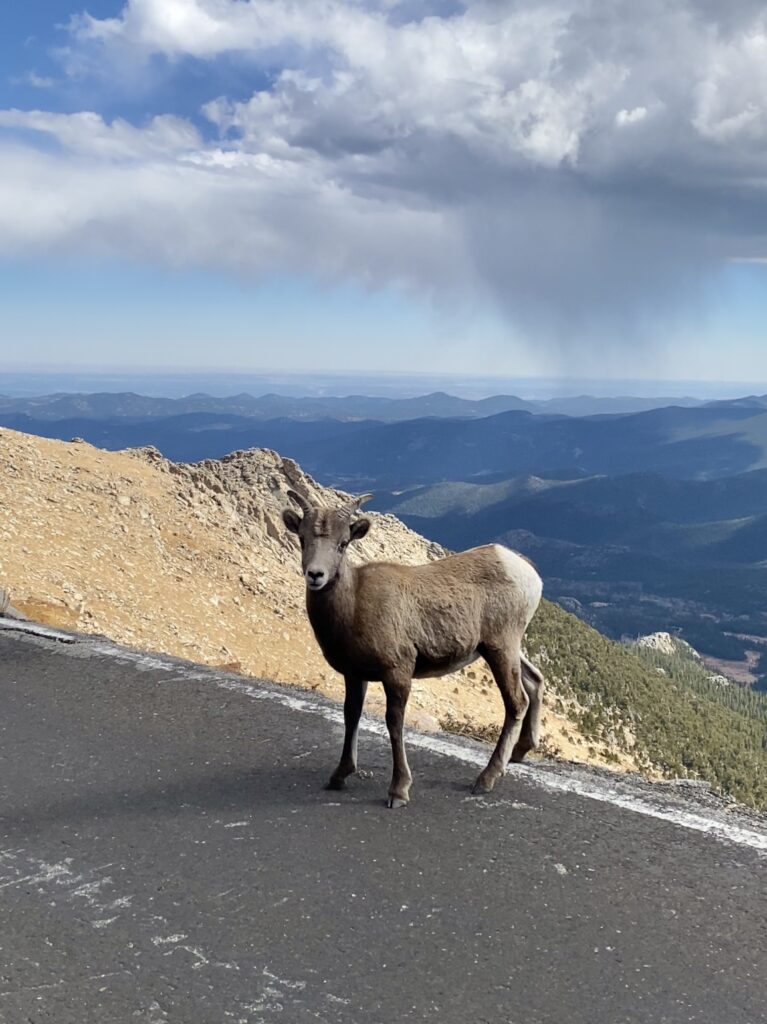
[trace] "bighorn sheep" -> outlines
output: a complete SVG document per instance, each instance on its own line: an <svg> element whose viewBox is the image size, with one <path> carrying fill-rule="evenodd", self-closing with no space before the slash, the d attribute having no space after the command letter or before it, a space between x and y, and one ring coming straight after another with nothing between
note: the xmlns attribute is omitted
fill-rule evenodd
<svg viewBox="0 0 767 1024"><path fill-rule="evenodd" d="M306 588L306 609L317 640L329 664L345 677L345 737L341 759L327 786L339 790L357 767L357 733L368 681L382 681L387 699L386 720L393 752L393 772L388 797L389 808L406 805L412 780L403 743L404 715L413 677L441 676L461 668L482 656L490 667L504 701L505 718L495 751L474 785L473 793L489 793L510 759L517 762L538 745L543 676L521 653L522 638L541 598L542 582L533 565L517 553L497 544L479 547L416 567L382 562L350 567L345 556L349 544L364 537L372 525L368 518L354 518L361 504L373 495L365 495L335 509L315 507L292 489L287 494L300 507L303 517L290 507L282 512L286 528L299 537Z"/></svg>

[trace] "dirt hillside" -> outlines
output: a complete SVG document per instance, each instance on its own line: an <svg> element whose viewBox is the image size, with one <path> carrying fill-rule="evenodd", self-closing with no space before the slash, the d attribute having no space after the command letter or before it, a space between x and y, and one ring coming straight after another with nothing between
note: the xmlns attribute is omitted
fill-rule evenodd
<svg viewBox="0 0 767 1024"><path fill-rule="evenodd" d="M109 453L78 440L68 443L38 438L4 429L0 431L0 585L8 586L15 608L48 625L102 634L135 648L156 651L320 691L336 700L342 698L343 682L325 663L306 620L297 542L283 528L280 516L289 486L313 495L320 504L332 505L347 495L320 487L293 462L267 450L253 450L191 465L172 464L152 448ZM453 676L414 683L408 719L423 729L437 728L446 719L478 725L500 725L503 709L494 683L479 662ZM361 560L391 559L415 565L441 555L442 549L411 531L393 516L371 513L373 528L351 557ZM544 723L548 748L571 758L601 763L599 757L589 757L571 722L553 712L550 697ZM380 686L370 687L367 708L380 712L384 706Z"/></svg>

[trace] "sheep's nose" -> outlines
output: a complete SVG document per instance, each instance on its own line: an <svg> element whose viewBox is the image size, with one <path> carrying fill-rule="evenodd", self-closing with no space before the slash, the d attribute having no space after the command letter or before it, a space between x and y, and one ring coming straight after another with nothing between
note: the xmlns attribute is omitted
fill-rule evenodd
<svg viewBox="0 0 767 1024"><path fill-rule="evenodd" d="M306 573L312 581L316 582L322 579L325 574L324 570L314 571L310 570Z"/></svg>

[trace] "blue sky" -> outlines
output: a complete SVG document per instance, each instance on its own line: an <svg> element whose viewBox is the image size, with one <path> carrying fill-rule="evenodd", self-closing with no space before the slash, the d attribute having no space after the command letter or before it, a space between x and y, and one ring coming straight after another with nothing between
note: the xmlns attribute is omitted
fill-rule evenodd
<svg viewBox="0 0 767 1024"><path fill-rule="evenodd" d="M39 0L33 5L6 4L0 15L0 337L6 366L18 363L131 366L388 370L457 373L767 380L767 206L761 170L767 155L767 29L761 4L738 0L719 16L697 0L652 0L653 19L620 0L608 14L593 2L520 0L518 4L320 0L314 5L288 0L93 0L83 8L69 0Z"/></svg>
<svg viewBox="0 0 767 1024"><path fill-rule="evenodd" d="M58 263L9 264L0 269L0 303L4 336L10 340L8 365L29 365L47 360L56 365L144 367L235 370L264 369L320 371L371 366L374 370L392 368L418 372L461 373L472 331L479 327L486 339L495 337L498 349L503 347L497 320L487 320L481 310L458 317L444 316L422 303L409 301L393 290L364 291L354 285L325 287L309 280L271 276L259 283L207 271L175 271L126 264ZM439 359L435 361L431 347L420 353L424 337L439 343Z"/></svg>
<svg viewBox="0 0 767 1024"><path fill-rule="evenodd" d="M94 74L66 74L61 52L71 47L71 33L68 29L71 19L84 11L100 19L118 16L124 5L118 0L91 0L81 6L72 0L37 0L29 4L8 3L0 13L0 64L6 73L0 81L0 99L4 107L38 108L73 113L83 109L96 110L107 118L124 117L140 122L160 111L190 117L203 127L206 121L198 117L201 106L213 97L222 94L244 99L268 82L269 76L242 56L224 56L211 64L176 56L171 62L161 55L152 56L134 75L128 64L114 81L94 67Z"/></svg>

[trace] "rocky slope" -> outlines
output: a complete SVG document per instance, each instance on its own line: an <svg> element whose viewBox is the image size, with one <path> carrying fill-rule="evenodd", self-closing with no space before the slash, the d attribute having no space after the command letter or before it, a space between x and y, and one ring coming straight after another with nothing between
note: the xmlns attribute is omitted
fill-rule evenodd
<svg viewBox="0 0 767 1024"><path fill-rule="evenodd" d="M289 486L313 494L319 503L330 504L346 496L320 487L293 462L265 449L234 453L222 460L183 466L169 462L152 449L106 452L80 441L60 442L0 429L0 583L11 588L14 606L35 620L54 626L102 634L139 649L164 652L208 664L306 687L340 699L344 683L324 662L306 620L297 542L282 527L280 515ZM476 731L496 729L503 713L495 685L479 662L454 676L415 683L409 710L410 721L422 728L437 728L441 722ZM548 750L588 762L635 768L630 749L609 749L582 736L572 721L572 697L550 688L544 722ZM375 526L351 556L360 560L389 559L415 564L441 555L442 549L407 528L393 516L370 513ZM384 708L379 686L372 686L367 704L374 711Z"/></svg>
<svg viewBox="0 0 767 1024"><path fill-rule="evenodd" d="M700 661L700 656L694 648L685 641L673 636L666 631L659 631L654 633L638 637L635 642L637 647L655 651L668 655L682 654Z"/></svg>

